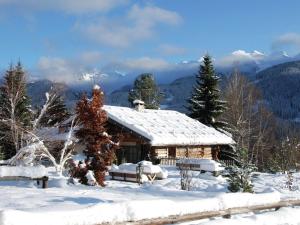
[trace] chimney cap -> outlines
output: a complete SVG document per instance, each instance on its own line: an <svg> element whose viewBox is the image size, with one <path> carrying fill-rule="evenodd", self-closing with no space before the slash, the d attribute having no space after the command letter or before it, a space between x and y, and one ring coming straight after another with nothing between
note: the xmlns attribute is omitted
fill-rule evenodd
<svg viewBox="0 0 300 225"><path fill-rule="evenodd" d="M140 112L144 111L145 107L145 103L141 100L137 99L133 101L133 104L136 111Z"/></svg>
<svg viewBox="0 0 300 225"><path fill-rule="evenodd" d="M96 84L93 86L94 91L95 90L100 90L100 86Z"/></svg>
<svg viewBox="0 0 300 225"><path fill-rule="evenodd" d="M133 104L136 105L144 105L145 104L144 101L137 99L133 101Z"/></svg>

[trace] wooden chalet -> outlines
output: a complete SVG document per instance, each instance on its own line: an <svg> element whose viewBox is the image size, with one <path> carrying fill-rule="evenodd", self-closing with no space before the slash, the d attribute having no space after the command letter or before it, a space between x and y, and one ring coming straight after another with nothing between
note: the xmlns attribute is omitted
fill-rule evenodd
<svg viewBox="0 0 300 225"><path fill-rule="evenodd" d="M232 138L185 115L176 111L166 110L160 110L144 109L142 101L135 100L135 108L112 106L103 106L108 115L109 120L108 125L108 132L111 134L118 133L122 135L122 139L120 143L120 148L117 153L118 163L130 162L135 163L142 160L163 161L168 161L176 159L185 157L196 158L218 159L222 150L233 144Z"/></svg>

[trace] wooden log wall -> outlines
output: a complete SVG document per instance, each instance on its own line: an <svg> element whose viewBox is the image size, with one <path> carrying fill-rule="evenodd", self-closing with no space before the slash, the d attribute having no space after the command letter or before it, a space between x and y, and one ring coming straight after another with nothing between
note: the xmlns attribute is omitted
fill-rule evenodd
<svg viewBox="0 0 300 225"><path fill-rule="evenodd" d="M158 158L164 158L168 157L168 148L157 148L156 147L155 152Z"/></svg>
<svg viewBox="0 0 300 225"><path fill-rule="evenodd" d="M175 158L183 158L187 157L194 158L201 158L212 159L213 155L212 151L212 147L208 146L194 146L190 147L182 146L175 146L177 147L171 146L173 147L153 147L152 150L155 155L159 158L162 158L173 157L168 155L171 150L171 148L176 148L176 151Z"/></svg>

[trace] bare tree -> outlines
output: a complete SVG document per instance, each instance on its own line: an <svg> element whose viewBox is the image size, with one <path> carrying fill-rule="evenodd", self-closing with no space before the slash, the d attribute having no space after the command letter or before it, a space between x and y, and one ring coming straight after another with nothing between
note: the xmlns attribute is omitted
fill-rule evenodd
<svg viewBox="0 0 300 225"><path fill-rule="evenodd" d="M46 146L41 138L34 131L24 130L24 131L30 140L30 143L26 146L20 149L17 154L10 159L5 161L4 162L10 165L29 165L42 158L45 158L49 159L56 169L56 171L61 175L67 161L71 158L74 152L74 144L76 139L74 134L74 130L76 130L77 126L75 122L76 118L72 120L71 126L63 146L60 150L58 159L56 159Z"/></svg>
<svg viewBox="0 0 300 225"><path fill-rule="evenodd" d="M55 157L54 155L45 144L43 139L39 135L39 131L42 127L41 121L54 104L55 104L58 94L56 91L51 91L50 93L46 93L46 100L42 108L39 113L36 117L32 122L32 127L28 128L21 127L16 124L16 129L24 134L24 138L27 144L20 148L16 155L9 159L2 162L12 165L28 165L33 163L42 158L46 158L53 164L57 171L61 174L68 159L70 159L74 151L74 140L76 140L74 133L77 127L76 121L76 117L73 118L70 129L66 137L66 139L62 147L59 151L58 157ZM11 125L12 121L8 120L4 122Z"/></svg>
<svg viewBox="0 0 300 225"><path fill-rule="evenodd" d="M180 176L180 178L181 190L185 190L189 191L191 188L191 184L193 176L192 171L191 172L190 167L184 164L183 164L179 166Z"/></svg>
<svg viewBox="0 0 300 225"><path fill-rule="evenodd" d="M238 71L235 71L228 79L224 92L224 97L227 102L227 109L223 115L223 120L228 123L229 130L232 134L235 141L237 150L247 150L246 158L243 160L254 164L260 168L264 167L265 162L264 153L269 147L268 142L271 137L272 139L272 132L271 128L274 123L274 119L272 113L268 111L263 102L259 91L253 84L249 82L247 78L241 75Z"/></svg>
<svg viewBox="0 0 300 225"><path fill-rule="evenodd" d="M299 169L300 165L299 163L300 157L300 143L299 132L296 130L289 127L282 127L278 126L276 130L277 132L277 141L276 141L268 156L269 162L269 168L274 171L280 171L285 173L290 171ZM287 131L284 129L288 129ZM283 134L279 134L282 133L283 131Z"/></svg>

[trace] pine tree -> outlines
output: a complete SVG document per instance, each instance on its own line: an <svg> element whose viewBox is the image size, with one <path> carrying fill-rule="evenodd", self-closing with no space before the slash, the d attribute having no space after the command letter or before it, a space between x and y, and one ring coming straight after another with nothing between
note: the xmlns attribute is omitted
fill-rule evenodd
<svg viewBox="0 0 300 225"><path fill-rule="evenodd" d="M203 61L203 65L201 65L198 73L196 76L196 82L191 99L188 100L188 109L190 112L190 117L195 119L206 125L211 126L217 128L225 128L225 123L218 120L218 117L222 114L225 109L225 102L220 99L220 91L218 90L218 86L219 78L216 74L212 63L210 55L205 55Z"/></svg>
<svg viewBox="0 0 300 225"><path fill-rule="evenodd" d="M108 118L106 112L102 109L103 105L103 101L104 95L99 86L96 85L93 90L92 99L88 100L87 96L84 95L78 103L76 107L76 111L78 119L82 127L76 132L76 136L86 145L86 149L85 154L86 155L85 166L81 165L75 169L76 173L78 178L79 177L81 182L87 184L87 175L88 171L93 171L96 180L99 185L104 186L105 174L108 165L111 161L114 155L117 146L114 141L111 140L111 136L107 134L105 126L107 122Z"/></svg>
<svg viewBox="0 0 300 225"><path fill-rule="evenodd" d="M128 100L133 105L133 101L137 99L141 100L145 102L145 108L150 109L158 109L160 105L160 102L162 98L162 94L160 93L158 88L155 82L153 75L148 73L143 73L145 74L142 74L135 80L133 90L129 91Z"/></svg>
<svg viewBox="0 0 300 225"><path fill-rule="evenodd" d="M1 123L0 130L1 144L1 148L4 152L5 158L10 158L23 146L24 142L24 130L28 129L31 125L31 121L32 115L30 108L30 101L27 95L26 90L26 80L25 73L20 62L18 62L16 66L11 65L9 69L6 72L4 78L4 84L0 88L0 115Z"/></svg>
<svg viewBox="0 0 300 225"><path fill-rule="evenodd" d="M240 192L238 191L244 192L248 192L253 193L253 185L251 184L251 180L252 172L253 172L258 169L257 168L257 167L249 162L248 157L248 150L246 149L237 149L236 152L236 157L235 161L237 162L237 165L232 166L228 168L229 176L229 178L227 179L229 183L228 190L232 192Z"/></svg>

